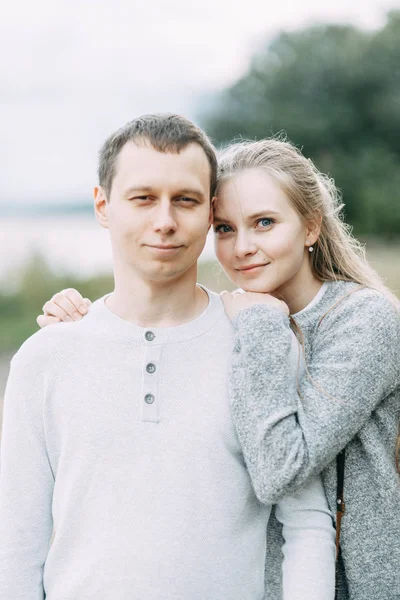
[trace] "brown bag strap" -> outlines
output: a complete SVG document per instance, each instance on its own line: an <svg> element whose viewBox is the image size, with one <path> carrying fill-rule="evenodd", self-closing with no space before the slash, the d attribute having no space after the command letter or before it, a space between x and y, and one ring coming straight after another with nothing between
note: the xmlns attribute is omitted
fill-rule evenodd
<svg viewBox="0 0 400 600"><path fill-rule="evenodd" d="M337 488L336 501L337 505L336 520L336 590L335 599L337 599L338 587L339 561L340 545L341 521L345 512L344 491L344 482L345 460L345 448L337 456L336 462L337 470Z"/></svg>

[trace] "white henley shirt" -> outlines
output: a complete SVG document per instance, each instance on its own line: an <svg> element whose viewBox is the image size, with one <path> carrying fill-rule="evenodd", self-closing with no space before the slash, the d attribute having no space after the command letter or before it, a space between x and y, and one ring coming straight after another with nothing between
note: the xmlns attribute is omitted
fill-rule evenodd
<svg viewBox="0 0 400 600"><path fill-rule="evenodd" d="M95 302L83 320L45 328L28 339L13 359L5 398L1 454L0 489L0 600L227 600L262 600L264 596L264 569L266 549L266 527L271 507L260 504L255 495L233 424L227 391L228 368L233 344L233 330L217 294L207 291L210 301L205 311L195 320L174 328L143 328L119 318L107 308L103 298ZM295 495L284 499L276 508L285 535L286 600L329 600L333 597L334 529L319 477Z"/></svg>

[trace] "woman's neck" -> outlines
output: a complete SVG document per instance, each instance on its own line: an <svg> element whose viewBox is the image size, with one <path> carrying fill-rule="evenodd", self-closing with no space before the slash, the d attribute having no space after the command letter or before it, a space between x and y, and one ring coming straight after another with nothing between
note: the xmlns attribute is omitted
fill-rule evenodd
<svg viewBox="0 0 400 600"><path fill-rule="evenodd" d="M277 290L274 291L273 295L285 301L289 308L290 314L294 314L304 309L314 298L318 293L323 283L323 282L316 277L309 268L301 272L297 273L295 277Z"/></svg>

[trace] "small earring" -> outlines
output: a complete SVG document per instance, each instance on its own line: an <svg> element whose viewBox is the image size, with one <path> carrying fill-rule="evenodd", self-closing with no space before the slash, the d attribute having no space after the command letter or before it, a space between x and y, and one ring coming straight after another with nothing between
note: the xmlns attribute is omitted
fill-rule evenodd
<svg viewBox="0 0 400 600"><path fill-rule="evenodd" d="M309 250L310 253L313 252L314 249L312 245L311 247L310 245Z"/></svg>

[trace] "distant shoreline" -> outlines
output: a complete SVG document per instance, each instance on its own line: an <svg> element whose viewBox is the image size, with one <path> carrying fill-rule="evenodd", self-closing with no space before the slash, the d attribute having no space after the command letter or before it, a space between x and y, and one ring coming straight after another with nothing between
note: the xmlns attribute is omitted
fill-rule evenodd
<svg viewBox="0 0 400 600"><path fill-rule="evenodd" d="M26 203L18 201L11 201L9 202L0 201L0 214L4 217L22 218L31 217L39 217L41 218L65 215L93 216L94 211L92 203L86 201L69 203L56 201L53 204L49 202L43 203Z"/></svg>

